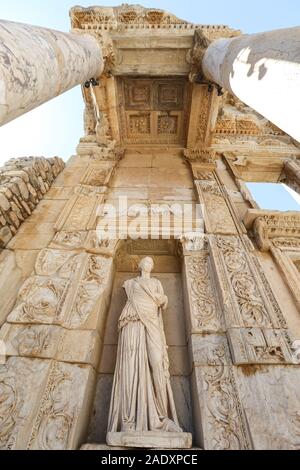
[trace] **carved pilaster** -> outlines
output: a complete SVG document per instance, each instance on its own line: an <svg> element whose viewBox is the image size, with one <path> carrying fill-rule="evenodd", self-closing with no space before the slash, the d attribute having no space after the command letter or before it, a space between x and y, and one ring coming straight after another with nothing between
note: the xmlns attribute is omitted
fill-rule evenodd
<svg viewBox="0 0 300 470"><path fill-rule="evenodd" d="M222 283L224 283L222 290L224 297L224 303L232 307L225 311L226 319L226 324L228 328L239 327L253 328L251 327L281 328L281 324L266 291L259 278L259 274L250 254L243 242L243 238L236 236L223 236L219 235L211 239L212 249L216 268L219 274L218 277Z"/></svg>
<svg viewBox="0 0 300 470"><path fill-rule="evenodd" d="M224 331L224 327L217 293L217 289L211 263L211 257L209 253L207 243L205 243L203 249L196 252L191 252L184 257L184 277L186 284L186 310L188 313L188 323L192 333L203 333Z"/></svg>
<svg viewBox="0 0 300 470"><path fill-rule="evenodd" d="M204 84L194 84L192 94L192 102L190 115L189 128L187 143L187 147L190 149L203 149L210 147L217 119L219 107L219 98L215 87L210 87Z"/></svg>
<svg viewBox="0 0 300 470"><path fill-rule="evenodd" d="M232 365L227 341L225 336L210 335L205 337L193 337L194 349L196 351L195 360L195 365L192 377L192 390L195 407L195 419L201 424L198 439L205 450L243 450L252 448L251 438L242 403L240 399L235 369Z"/></svg>

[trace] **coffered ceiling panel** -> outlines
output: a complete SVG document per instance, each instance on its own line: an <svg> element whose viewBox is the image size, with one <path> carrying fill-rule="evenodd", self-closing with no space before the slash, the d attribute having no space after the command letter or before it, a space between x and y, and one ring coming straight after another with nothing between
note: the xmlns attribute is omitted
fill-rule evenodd
<svg viewBox="0 0 300 470"><path fill-rule="evenodd" d="M188 90L189 86L187 80L183 78L166 78L162 79L138 78L120 78L118 87L119 103L120 112L119 117L123 140L125 144L163 143L178 144L183 143L186 133L185 125L187 111L189 107L188 100Z"/></svg>

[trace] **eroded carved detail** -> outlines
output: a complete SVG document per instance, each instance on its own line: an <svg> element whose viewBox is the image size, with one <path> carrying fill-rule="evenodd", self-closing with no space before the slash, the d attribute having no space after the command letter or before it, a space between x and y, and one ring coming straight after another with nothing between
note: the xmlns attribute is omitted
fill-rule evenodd
<svg viewBox="0 0 300 470"><path fill-rule="evenodd" d="M196 188L198 192L200 201L204 201L205 205L204 215L206 230L211 233L228 233L230 234L237 233L236 227L220 187L214 178L209 180L199 180L195 181Z"/></svg>
<svg viewBox="0 0 300 470"><path fill-rule="evenodd" d="M18 304L10 314L8 317L8 321L14 323L34 323L39 322L49 324L60 321L61 317L61 309L66 296L69 282L66 280L54 277L50 277L32 276L25 282L19 292L18 299Z"/></svg>
<svg viewBox="0 0 300 470"><path fill-rule="evenodd" d="M238 391L235 378L231 367L224 364L226 355L225 347L221 346L214 351L213 356L209 358L209 363L214 365L209 367L205 367L203 373L203 377L207 387L207 407L210 414L208 418L211 428L211 448L214 450L242 450L251 448L251 442L244 412L238 395Z"/></svg>
<svg viewBox="0 0 300 470"><path fill-rule="evenodd" d="M74 417L75 409L70 403L69 399L68 392L72 383L72 377L68 370L68 366L60 363L53 362L49 373L48 382L41 403L38 415L35 422L28 444L28 449L54 450L62 450L67 449L71 429Z"/></svg>
<svg viewBox="0 0 300 470"><path fill-rule="evenodd" d="M222 254L232 289L238 305L242 321L249 326L263 326L267 327L272 325L269 314L262 299L253 274L250 268L249 263L239 237L227 236L216 236L217 245Z"/></svg>
<svg viewBox="0 0 300 470"><path fill-rule="evenodd" d="M215 294L214 285L209 263L209 256L207 252L194 256L186 257L186 265L191 303L192 317L192 326L194 330L209 331L219 331L221 323L220 313Z"/></svg>
<svg viewBox="0 0 300 470"><path fill-rule="evenodd" d="M286 343L284 336L280 330L270 329L260 329L256 328L248 329L231 329L228 331L228 335L233 355L233 360L236 365L245 364L291 364L293 363L289 347Z"/></svg>
<svg viewBox="0 0 300 470"><path fill-rule="evenodd" d="M300 238L300 214L296 212L289 212L283 213L271 211L266 214L264 210L264 214L258 216L253 223L253 229L258 247L261 251L268 251L271 247L273 239L274 239L275 244L278 237L280 240L285 239L284 243L287 247L290 243L295 246L295 239ZM291 238L291 242L289 242L289 238Z"/></svg>

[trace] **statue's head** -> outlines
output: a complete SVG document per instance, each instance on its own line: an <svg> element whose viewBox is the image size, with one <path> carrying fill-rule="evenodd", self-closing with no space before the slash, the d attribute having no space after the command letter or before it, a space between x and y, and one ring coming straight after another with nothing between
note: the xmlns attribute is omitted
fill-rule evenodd
<svg viewBox="0 0 300 470"><path fill-rule="evenodd" d="M145 271L143 272L151 273L154 267L154 263L152 258L150 257L144 257L139 264L139 270L140 272Z"/></svg>

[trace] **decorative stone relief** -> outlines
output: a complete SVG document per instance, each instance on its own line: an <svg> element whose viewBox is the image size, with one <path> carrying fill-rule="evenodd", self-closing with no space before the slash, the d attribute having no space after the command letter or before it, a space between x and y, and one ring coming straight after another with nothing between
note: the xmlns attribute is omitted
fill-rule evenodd
<svg viewBox="0 0 300 470"><path fill-rule="evenodd" d="M116 251L119 240L104 240L99 238L96 231L90 231L88 236L86 245L85 246L87 251L91 253L100 254L107 256L114 256L114 255Z"/></svg>
<svg viewBox="0 0 300 470"><path fill-rule="evenodd" d="M0 365L0 450L10 450L26 448L26 436L28 438L31 423L37 402L39 398L40 390L44 383L49 366L49 361L44 361L21 358L8 358L6 365Z"/></svg>
<svg viewBox="0 0 300 470"><path fill-rule="evenodd" d="M214 162L216 158L216 152L210 149L185 149L184 151L184 155L189 162L191 163L195 162L204 163L214 163Z"/></svg>
<svg viewBox="0 0 300 470"><path fill-rule="evenodd" d="M83 185L92 186L106 186L110 178L112 172L113 171L107 168L102 168L98 166L93 166L89 168L88 169L83 178L81 182L82 182Z"/></svg>
<svg viewBox="0 0 300 470"><path fill-rule="evenodd" d="M271 328L277 324L276 320L267 306L269 305L258 284L257 276L254 273L245 249L239 237L229 236L216 236L216 244L221 254L230 288L230 293L231 301L234 301L235 306L231 311L232 318L226 320L233 326L258 327L267 327Z"/></svg>
<svg viewBox="0 0 300 470"><path fill-rule="evenodd" d="M125 102L124 107L119 115L120 124L123 131L124 143L178 143L182 140L183 128L183 121L186 97L186 80L173 78L163 79L141 79L130 78L122 80L119 84L119 98L120 102Z"/></svg>
<svg viewBox="0 0 300 470"><path fill-rule="evenodd" d="M217 298L215 294L216 290L211 269L209 254L206 252L191 256L186 256L184 260L187 280L187 289L189 300L189 307L191 314L191 326L193 332L199 332L218 331L222 330L222 323L220 311Z"/></svg>
<svg viewBox="0 0 300 470"><path fill-rule="evenodd" d="M95 24L95 22L99 25L99 29L117 29L118 25L124 25L124 27L146 27L150 28L156 25L160 25L160 27L165 28L176 27L176 25L189 25L188 23L175 17L175 16L162 10L154 9L147 9L141 6L135 5L127 5L123 5L115 8L103 7L96 7L90 8L76 7L72 8L70 13L71 15L72 27L85 29L85 24Z"/></svg>
<svg viewBox="0 0 300 470"><path fill-rule="evenodd" d="M94 225L97 211L103 201L104 194L96 195L92 192L91 195L82 194L74 196L67 204L58 219L55 225L56 230L59 231L63 229L63 231L77 232L91 228L96 228L92 226Z"/></svg>
<svg viewBox="0 0 300 470"><path fill-rule="evenodd" d="M85 240L87 237L87 233L84 231L61 231L56 233L53 240L50 245L51 248L69 249L71 250L83 248Z"/></svg>
<svg viewBox="0 0 300 470"><path fill-rule="evenodd" d="M84 118L85 136L79 141L82 143L95 143L102 147L113 148L115 145L115 141L112 134L112 129L110 121L111 117L109 111L110 110L107 95L107 82L105 77L110 76L110 69L113 65L115 58L111 42L105 33L105 38L101 37L99 41L103 48L103 51L106 57L103 56L105 66L101 77L101 81L95 85L91 84L88 88L84 87L82 88L84 101L85 101L86 105L84 112ZM95 34L92 30L92 35L96 35Z"/></svg>
<svg viewBox="0 0 300 470"><path fill-rule="evenodd" d="M44 273L52 273L51 277L32 276L24 283L19 293L17 305L8 317L8 321L14 323L32 323L53 324L65 326L72 328L78 328L85 324L95 310L98 300L102 295L110 279L112 266L112 260L101 256L80 254L70 256L70 252L47 250L42 253L37 262L37 270ZM72 275L76 277L72 280ZM67 275L67 279L63 279Z"/></svg>
<svg viewBox="0 0 300 470"><path fill-rule="evenodd" d="M272 240L275 239L275 244L278 237L280 239L285 238L285 244L295 244L295 238L300 237L300 214L297 212L285 212L285 213L274 211L265 211L249 210L245 218L245 223L250 227L252 222L253 230L258 247L262 251L269 251L272 245ZM291 238L291 242L289 242L289 238Z"/></svg>
<svg viewBox="0 0 300 470"><path fill-rule="evenodd" d="M75 433L76 421L84 418L80 415L86 411L83 405L89 393L88 389L92 374L91 368L77 365L73 365L56 362L52 362L48 377L48 380L41 400L40 405L30 436L27 447L28 450L62 450L76 448L78 437L73 436Z"/></svg>
<svg viewBox="0 0 300 470"><path fill-rule="evenodd" d="M100 349L100 340L96 332L88 330L85 331L67 330L58 326L40 325L13 325L5 324L0 331L0 341L2 340L6 347L5 353L7 357L16 356L44 359L55 359L63 362L87 364L97 367L98 358L97 355Z"/></svg>
<svg viewBox="0 0 300 470"><path fill-rule="evenodd" d="M203 91L202 96L201 107L201 111L199 111L198 119L196 129L196 137L194 145L196 147L201 147L205 145L206 139L206 135L208 131L209 121L209 116L211 111L212 103L213 98L208 86L202 87Z"/></svg>
<svg viewBox="0 0 300 470"><path fill-rule="evenodd" d="M162 115L158 117L158 134L172 134L176 135L178 132L178 120L179 122L178 116L177 116Z"/></svg>
<svg viewBox="0 0 300 470"><path fill-rule="evenodd" d="M95 310L97 304L97 300L100 298L104 291L111 275L112 260L99 256L92 255L88 257L88 262L86 268L78 286L69 321L73 328L75 328L85 324L85 323Z"/></svg>
<svg viewBox="0 0 300 470"><path fill-rule="evenodd" d="M199 81L205 80L202 71L202 64L205 53L211 42L204 32L200 29L195 31L194 38L194 47L189 51L188 56L188 61L191 65L191 70L189 78L191 82L199 83Z"/></svg>
<svg viewBox="0 0 300 470"><path fill-rule="evenodd" d="M298 251L300 248L300 239L296 238L277 238L273 240L272 241L273 245L278 248L283 249L295 249Z"/></svg>
<svg viewBox="0 0 300 470"><path fill-rule="evenodd" d="M145 113L143 114L136 114L138 115L131 114L129 117L129 124L130 134L134 136L134 135L139 134L151 134L151 123L150 125L151 120L150 113Z"/></svg>
<svg viewBox="0 0 300 470"><path fill-rule="evenodd" d="M214 333L210 334L195 334L191 333L189 345L190 351L194 367L207 366L215 366L217 361L222 361L225 366L232 366L232 361L231 356L227 339L225 334L218 334Z"/></svg>
<svg viewBox="0 0 300 470"><path fill-rule="evenodd" d="M237 230L234 221L220 187L214 178L209 180L199 180L195 181L195 185L198 192L200 201L204 204L204 218L207 233L237 234Z"/></svg>
<svg viewBox="0 0 300 470"><path fill-rule="evenodd" d="M201 423L204 449L211 450L243 450L252 448L251 439L243 407L239 395L235 375L232 366L227 366L228 354L223 344L216 345L216 347L210 349L207 355L207 362L210 366L203 365L195 367L193 378L195 406L199 406L201 410L201 414L195 418Z"/></svg>
<svg viewBox="0 0 300 470"><path fill-rule="evenodd" d="M223 96L215 131L216 134L226 134L258 136L281 136L285 133L236 98L226 92Z"/></svg>
<svg viewBox="0 0 300 470"><path fill-rule="evenodd" d="M40 252L38 256L35 267L36 274L40 276L49 276L56 275L61 278L65 278L70 280L78 271L79 267L82 263L84 257L85 257L84 253L79 254L75 252L58 250L45 249Z"/></svg>
<svg viewBox="0 0 300 470"><path fill-rule="evenodd" d="M190 232L192 233L185 233L180 240L181 243L183 248L183 255L192 254L195 252L203 250L203 249L205 245L205 239L204 232L202 233Z"/></svg>
<svg viewBox="0 0 300 470"><path fill-rule="evenodd" d="M282 333L281 330L261 329L253 328L251 329L230 329L227 334L229 339L231 349L233 356L233 361L235 365L246 364L283 364L285 363L292 364L293 362L290 350Z"/></svg>
<svg viewBox="0 0 300 470"><path fill-rule="evenodd" d="M255 255L251 255L251 260L255 267L259 277L259 282L262 284L264 292L267 297L275 317L276 318L275 323L276 328L280 328L282 332L285 336L287 344L291 345L291 341L289 336L286 330L288 328L286 320L276 298L274 293L268 280L265 274L259 261Z"/></svg>

